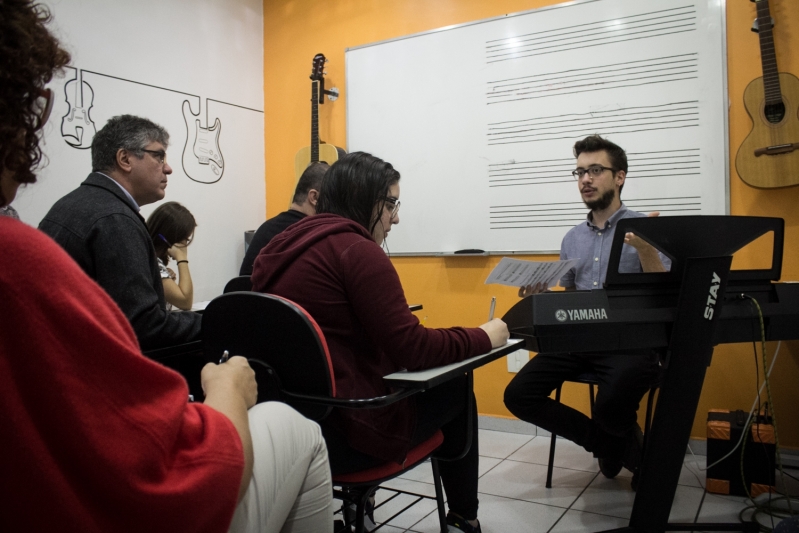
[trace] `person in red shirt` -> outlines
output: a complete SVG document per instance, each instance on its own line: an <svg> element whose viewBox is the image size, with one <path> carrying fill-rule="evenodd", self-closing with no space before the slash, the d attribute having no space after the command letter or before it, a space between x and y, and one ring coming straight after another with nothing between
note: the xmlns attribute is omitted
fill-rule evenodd
<svg viewBox="0 0 799 533"><path fill-rule="evenodd" d="M189 403L187 384L181 376L143 356L130 323L109 296L48 236L17 221L0 216L0 435L0 477L6 490L0 500L0 531L131 532L169 532L330 531L332 524L332 489L325 445L319 427L281 403L255 405L257 390L253 371L243 357L234 357L224 364L209 364L201 371L206 403ZM0 208L13 200L20 185L36 181L33 169L40 162L39 132L51 110L54 94L43 86L71 59L44 25L51 19L46 8L26 0L1 0L0 11Z"/></svg>
<svg viewBox="0 0 799 533"><path fill-rule="evenodd" d="M252 278L253 290L275 294L290 299L305 308L323 330L332 359L339 398L362 398L380 396L390 393L382 377L402 369L419 370L448 364L481 354L507 342L508 328L499 318L475 328L425 329L409 309L397 272L381 247L393 225L399 223L399 174L390 164L367 153L357 152L344 156L330 167L323 180L315 216L306 217L275 237L256 258ZM334 474L354 472L389 460L402 464L409 450L442 428L446 446L454 449L464 437L462 429L466 404L462 380L453 381L383 408L365 410L347 409L335 410L322 424ZM478 442L475 407L471 450L462 460L441 463L440 473L448 498L450 531L480 531L477 515Z"/></svg>

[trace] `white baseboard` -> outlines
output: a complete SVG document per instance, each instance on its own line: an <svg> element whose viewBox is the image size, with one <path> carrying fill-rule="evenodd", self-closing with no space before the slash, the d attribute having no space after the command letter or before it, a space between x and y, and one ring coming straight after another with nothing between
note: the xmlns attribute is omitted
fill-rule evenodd
<svg viewBox="0 0 799 533"><path fill-rule="evenodd" d="M478 428L482 429L537 436L550 436L549 432L521 420L479 415L478 418ZM781 451L781 457L783 466L793 468L799 468L799 450L787 449L782 448ZM693 454L698 455L706 456L707 452L706 440L691 438L688 445Z"/></svg>

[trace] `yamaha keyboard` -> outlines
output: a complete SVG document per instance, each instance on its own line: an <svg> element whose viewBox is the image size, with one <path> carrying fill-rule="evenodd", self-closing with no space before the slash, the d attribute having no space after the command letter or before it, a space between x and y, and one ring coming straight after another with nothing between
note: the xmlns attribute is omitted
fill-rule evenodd
<svg viewBox="0 0 799 533"><path fill-rule="evenodd" d="M525 339L527 350L538 352L619 351L669 347L682 279L682 269L687 258L711 255L729 255L766 233L773 232L772 268L761 270L732 270L725 291L721 294L708 292L707 299L720 309L720 320L714 336L714 344L760 340L760 327L757 309L745 295L756 299L762 310L767 340L799 339L799 283L777 283L781 273L784 227L782 219L755 217L690 217L623 219L615 232L605 288L596 290L547 292L528 297L516 303L503 317L513 338ZM667 273L619 273L617 267L624 235L628 231L633 231L672 259L672 270Z"/></svg>
<svg viewBox="0 0 799 533"><path fill-rule="evenodd" d="M524 338L526 349L536 352L575 352L618 351L668 347L676 314L678 291L651 287L635 289L602 289L587 291L568 291L544 293L530 296L516 303L503 317L513 338ZM799 283L777 283L734 285L730 281L723 295L719 321L714 338L714 344L748 342L761 339L758 311L750 300L740 296L745 294L756 299L762 310L767 340L782 340L799 339Z"/></svg>
<svg viewBox="0 0 799 533"><path fill-rule="evenodd" d="M758 523L669 523L669 517L706 372L716 344L760 340L760 315L752 299L756 300L762 310L766 340L799 340L799 284L780 283L784 236L783 219L754 217L692 216L625 219L619 221L614 235L605 285L601 290L544 293L525 298L515 305L503 316L513 337L525 339L527 349L539 352L585 352L657 349L667 354L658 401L639 473L639 484L628 526L614 531L632 532L691 531L733 531L758 532ZM625 233L632 231L672 260L669 273L622 273L618 268ZM773 234L771 268L756 270L731 270L732 255L742 247L768 234Z"/></svg>

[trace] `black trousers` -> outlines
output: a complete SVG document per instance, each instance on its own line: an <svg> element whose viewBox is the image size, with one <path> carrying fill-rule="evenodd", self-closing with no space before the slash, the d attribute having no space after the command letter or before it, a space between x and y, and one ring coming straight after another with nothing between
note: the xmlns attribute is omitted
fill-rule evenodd
<svg viewBox="0 0 799 533"><path fill-rule="evenodd" d="M454 457L462 451L466 439L467 415L467 378L463 377L451 380L424 392L413 395L417 409L417 424L412 440L414 446L428 439L440 428L444 436L444 442L435 456ZM446 493L449 510L471 521L477 517L478 503L477 499L479 456L476 401L470 389L468 396L471 405L472 428L471 432L472 442L470 449L462 459L451 461L441 460L439 464L442 483ZM322 421L323 434L326 441L331 468L333 475L349 473L377 466L384 461L349 448L342 434Z"/></svg>
<svg viewBox="0 0 799 533"><path fill-rule="evenodd" d="M581 445L597 457L609 457L618 458L623 454L625 438L636 424L638 407L643 396L657 379L659 374L659 354L654 351L638 351L630 353L540 353L528 362L506 388L504 397L505 405L517 417ZM599 382L592 419L574 409L549 398L550 394L565 381L588 372L595 373Z"/></svg>

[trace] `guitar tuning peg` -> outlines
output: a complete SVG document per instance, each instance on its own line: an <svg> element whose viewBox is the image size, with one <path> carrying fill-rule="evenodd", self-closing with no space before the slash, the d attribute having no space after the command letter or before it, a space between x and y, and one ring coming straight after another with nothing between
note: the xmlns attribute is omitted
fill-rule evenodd
<svg viewBox="0 0 799 533"><path fill-rule="evenodd" d="M330 60L327 59L325 59L324 62L326 63Z"/></svg>
<svg viewBox="0 0 799 533"><path fill-rule="evenodd" d="M327 75L327 71L323 71L323 75Z"/></svg>

